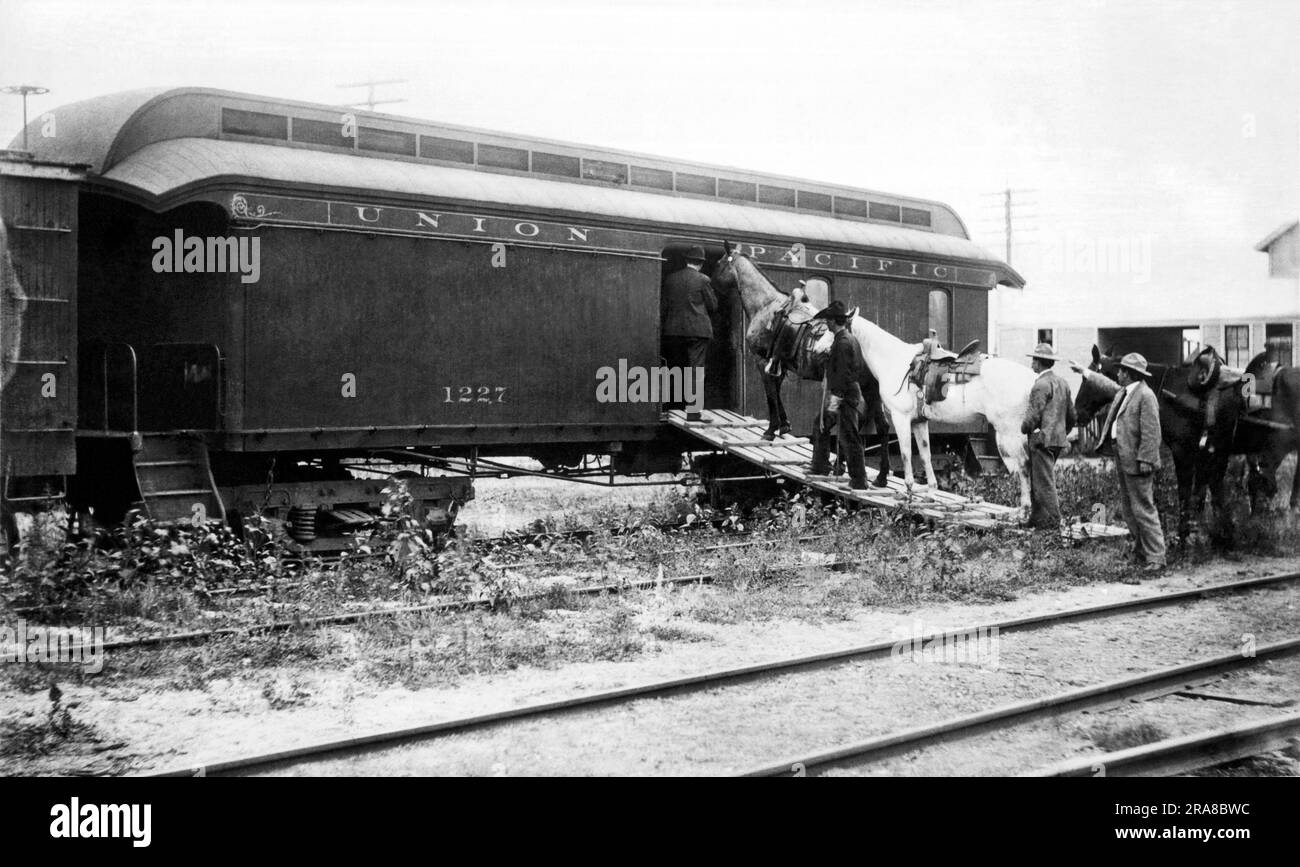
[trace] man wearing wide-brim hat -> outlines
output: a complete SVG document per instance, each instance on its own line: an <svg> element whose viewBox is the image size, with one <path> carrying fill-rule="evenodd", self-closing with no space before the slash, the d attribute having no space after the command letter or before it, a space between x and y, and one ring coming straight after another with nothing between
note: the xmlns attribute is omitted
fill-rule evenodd
<svg viewBox="0 0 1300 867"><path fill-rule="evenodd" d="M1032 368L1037 375L1029 396L1029 401L1022 424L1022 433L1027 434L1030 463L1031 510L1028 522L1032 528L1045 530L1059 530L1061 517L1054 472L1055 463L1068 444L1068 435L1076 422L1073 400L1067 384L1052 368L1059 359L1050 343L1039 343L1029 355Z"/></svg>
<svg viewBox="0 0 1300 867"><path fill-rule="evenodd" d="M704 368L709 345L713 335L711 316L719 307L709 276L701 273L707 257L702 246L692 245L684 252L684 266L670 274L664 282L661 294L661 349L668 367L682 369ZM682 405L669 402L666 407Z"/></svg>
<svg viewBox="0 0 1300 867"><path fill-rule="evenodd" d="M838 431L837 454L846 464L850 480L850 489L867 490L865 459L859 428L866 407L861 385L861 380L865 364L860 345L848 327L849 313L842 301L836 300L815 314L814 319L826 319L834 338L825 369L826 392L830 395L822 413L837 415ZM825 475L829 469L829 442L823 425L816 438L810 470L811 475Z"/></svg>
<svg viewBox="0 0 1300 867"><path fill-rule="evenodd" d="M1162 435L1157 397L1146 382L1150 376L1146 359L1140 353L1130 352L1120 360L1117 375L1118 385L1101 375L1086 370L1083 374L1105 391L1114 393L1104 424L1098 451L1113 449L1116 459L1123 511L1135 548L1135 557L1146 571L1156 571L1166 566L1166 547L1159 515L1154 502L1155 475L1161 466L1160 454Z"/></svg>

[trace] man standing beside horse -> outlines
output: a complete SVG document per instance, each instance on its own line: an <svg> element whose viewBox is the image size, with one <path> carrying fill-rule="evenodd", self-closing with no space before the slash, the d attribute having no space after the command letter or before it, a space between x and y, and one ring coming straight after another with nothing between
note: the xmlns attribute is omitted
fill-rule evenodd
<svg viewBox="0 0 1300 867"><path fill-rule="evenodd" d="M1113 444L1116 457L1124 516L1135 545L1134 555L1145 571L1158 571L1166 566L1166 547L1159 515L1154 504L1154 485L1156 472L1161 467L1160 454L1162 434L1157 397L1145 381L1149 376L1147 360L1140 354L1133 352L1122 357L1117 374L1118 384L1101 375L1076 365L1072 366L1105 392L1114 395L1105 420L1098 451L1103 451Z"/></svg>
<svg viewBox="0 0 1300 867"><path fill-rule="evenodd" d="M1050 344L1040 343L1030 355L1032 369L1038 375L1030 391L1028 407L1022 425L1022 432L1028 436L1030 463L1031 511L1028 524L1035 529L1059 530L1061 516L1054 472L1056 460L1068 444L1068 435L1076 423L1073 401L1066 382L1052 370L1058 358Z"/></svg>
<svg viewBox="0 0 1300 867"><path fill-rule="evenodd" d="M826 365L825 381L829 396L822 412L836 415L838 420L838 457L846 462L851 490L867 490L867 484L864 454L859 427L866 405L860 382L865 366L860 345L848 328L848 312L843 302L836 300L813 317L826 320L834 338ZM818 428L810 475L826 475L829 471L829 442L825 431L828 426L823 424Z"/></svg>

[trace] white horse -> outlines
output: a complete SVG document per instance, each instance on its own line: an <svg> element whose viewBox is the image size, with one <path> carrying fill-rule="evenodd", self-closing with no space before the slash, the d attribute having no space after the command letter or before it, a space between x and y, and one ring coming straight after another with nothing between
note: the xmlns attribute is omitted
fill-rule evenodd
<svg viewBox="0 0 1300 867"><path fill-rule="evenodd" d="M1027 468L1027 439L1021 432L1021 425L1027 409L1030 392L1036 376L1029 367L1006 359L984 356L979 374L966 384L948 384L945 399L928 405L925 418L918 414L918 388L906 378L913 359L922 347L920 343L908 344L861 316L855 316L850 322L850 330L860 345L865 363L880 383L881 399L899 436L905 484L910 492L914 484L911 449L902 432L910 429L920 454L928 485L938 487L931 458L928 421L966 425L984 419L995 429L999 453L1006 467L1020 481L1022 514L1027 515L1030 507L1030 486ZM829 335L818 348L828 350L831 339Z"/></svg>

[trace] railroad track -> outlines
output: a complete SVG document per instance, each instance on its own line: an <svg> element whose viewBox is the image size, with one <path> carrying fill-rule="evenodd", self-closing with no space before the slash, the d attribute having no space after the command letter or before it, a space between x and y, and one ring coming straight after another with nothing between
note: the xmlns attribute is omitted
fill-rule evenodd
<svg viewBox="0 0 1300 867"><path fill-rule="evenodd" d="M1290 747L1300 738L1300 713L1291 713L1272 718L1155 742L1124 750L1089 756L1056 764L1025 775L1038 777L1121 776L1170 776L1182 774Z"/></svg>
<svg viewBox="0 0 1300 867"><path fill-rule="evenodd" d="M814 776L833 769L860 765L971 736L992 730L1066 712L1074 712L1111 704L1140 696L1170 694L1190 684L1266 661L1300 653L1300 636L1256 648L1254 656L1232 653L1182 665L1159 669L1133 676L1000 707L932 724L811 753L790 755L747 771L742 776ZM1107 761L1106 754L1095 756L1088 766Z"/></svg>
<svg viewBox="0 0 1300 867"><path fill-rule="evenodd" d="M575 587L553 583L542 590L501 600L485 599L444 600L425 604L381 608L277 621L268 623L136 637L103 642L103 650L148 649L178 644L198 643L223 637L260 635L297 629L307 629L350 624L366 620L421 613L439 613L519 604L547 598L558 589L572 596L594 596L667 586L711 583L718 573L712 572L665 576L661 574L654 577ZM781 538L714 545L691 550L696 553L787 542ZM828 568L844 568L855 561L839 561L824 565ZM825 536L808 536L796 540L802 542L820 539ZM509 565L502 568L518 568Z"/></svg>
<svg viewBox="0 0 1300 867"><path fill-rule="evenodd" d="M201 772L206 776L263 772L321 759L334 759L392 746L488 728L510 722L556 716L636 701L713 689L847 663L890 656L899 643L886 641L596 692L413 727L407 727L204 764ZM1229 655L997 709L972 716L814 754L790 756L749 771L750 776L804 775L824 770L838 763L874 754L880 756L985 730L990 727L1073 706L1082 707L1119 701L1126 697L1167 687L1180 690L1189 682L1253 664L1257 660L1300 654L1300 637L1258 648L1254 658ZM1202 598L1279 586L1300 580L1300 572L1290 572L1036 615L948 630L945 634L1026 631L1181 603ZM194 776L196 768L191 766L154 773L148 776Z"/></svg>

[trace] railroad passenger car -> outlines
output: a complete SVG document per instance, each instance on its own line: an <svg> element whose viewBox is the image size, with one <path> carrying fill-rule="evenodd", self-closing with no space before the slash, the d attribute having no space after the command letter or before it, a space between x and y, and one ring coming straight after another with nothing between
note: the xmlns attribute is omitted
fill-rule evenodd
<svg viewBox="0 0 1300 867"><path fill-rule="evenodd" d="M66 483L76 470L77 339L76 334L78 203L83 172L79 166L37 160L9 152L0 152L0 490L6 510L5 532L12 534L9 509L33 506L64 496Z"/></svg>
<svg viewBox="0 0 1300 867"><path fill-rule="evenodd" d="M337 546L378 504L383 483L356 471L359 461L431 464L450 459L527 454L560 471L589 454L608 454L623 474L676 470L693 443L664 423L657 403L601 402L596 387L601 367L653 367L659 360L659 285L689 245L704 245L712 264L729 240L759 263L783 292L815 273L834 277L832 293L898 335L918 341L933 327L950 347L987 337L989 289L1024 283L1012 269L974 244L956 213L937 202L694 163L238 93L189 88L122 93L54 109L56 136L42 137L40 121L29 126L30 161L86 166L75 187L77 266L62 285L78 287L67 310L77 323L77 351L65 350L77 399L75 471L67 461L47 468L73 478L72 501L109 519L140 505L160 520L236 518L257 512L281 522L305 548ZM762 387L742 351L744 317L737 298L727 297L718 314L707 369L706 406L763 414ZM423 475L410 482L434 522L448 522L473 492L466 477ZM812 418L819 387L786 384L794 416ZM5 391L6 401L36 400L30 375ZM34 329L31 304L19 324ZM68 252L47 253L67 266Z"/></svg>

